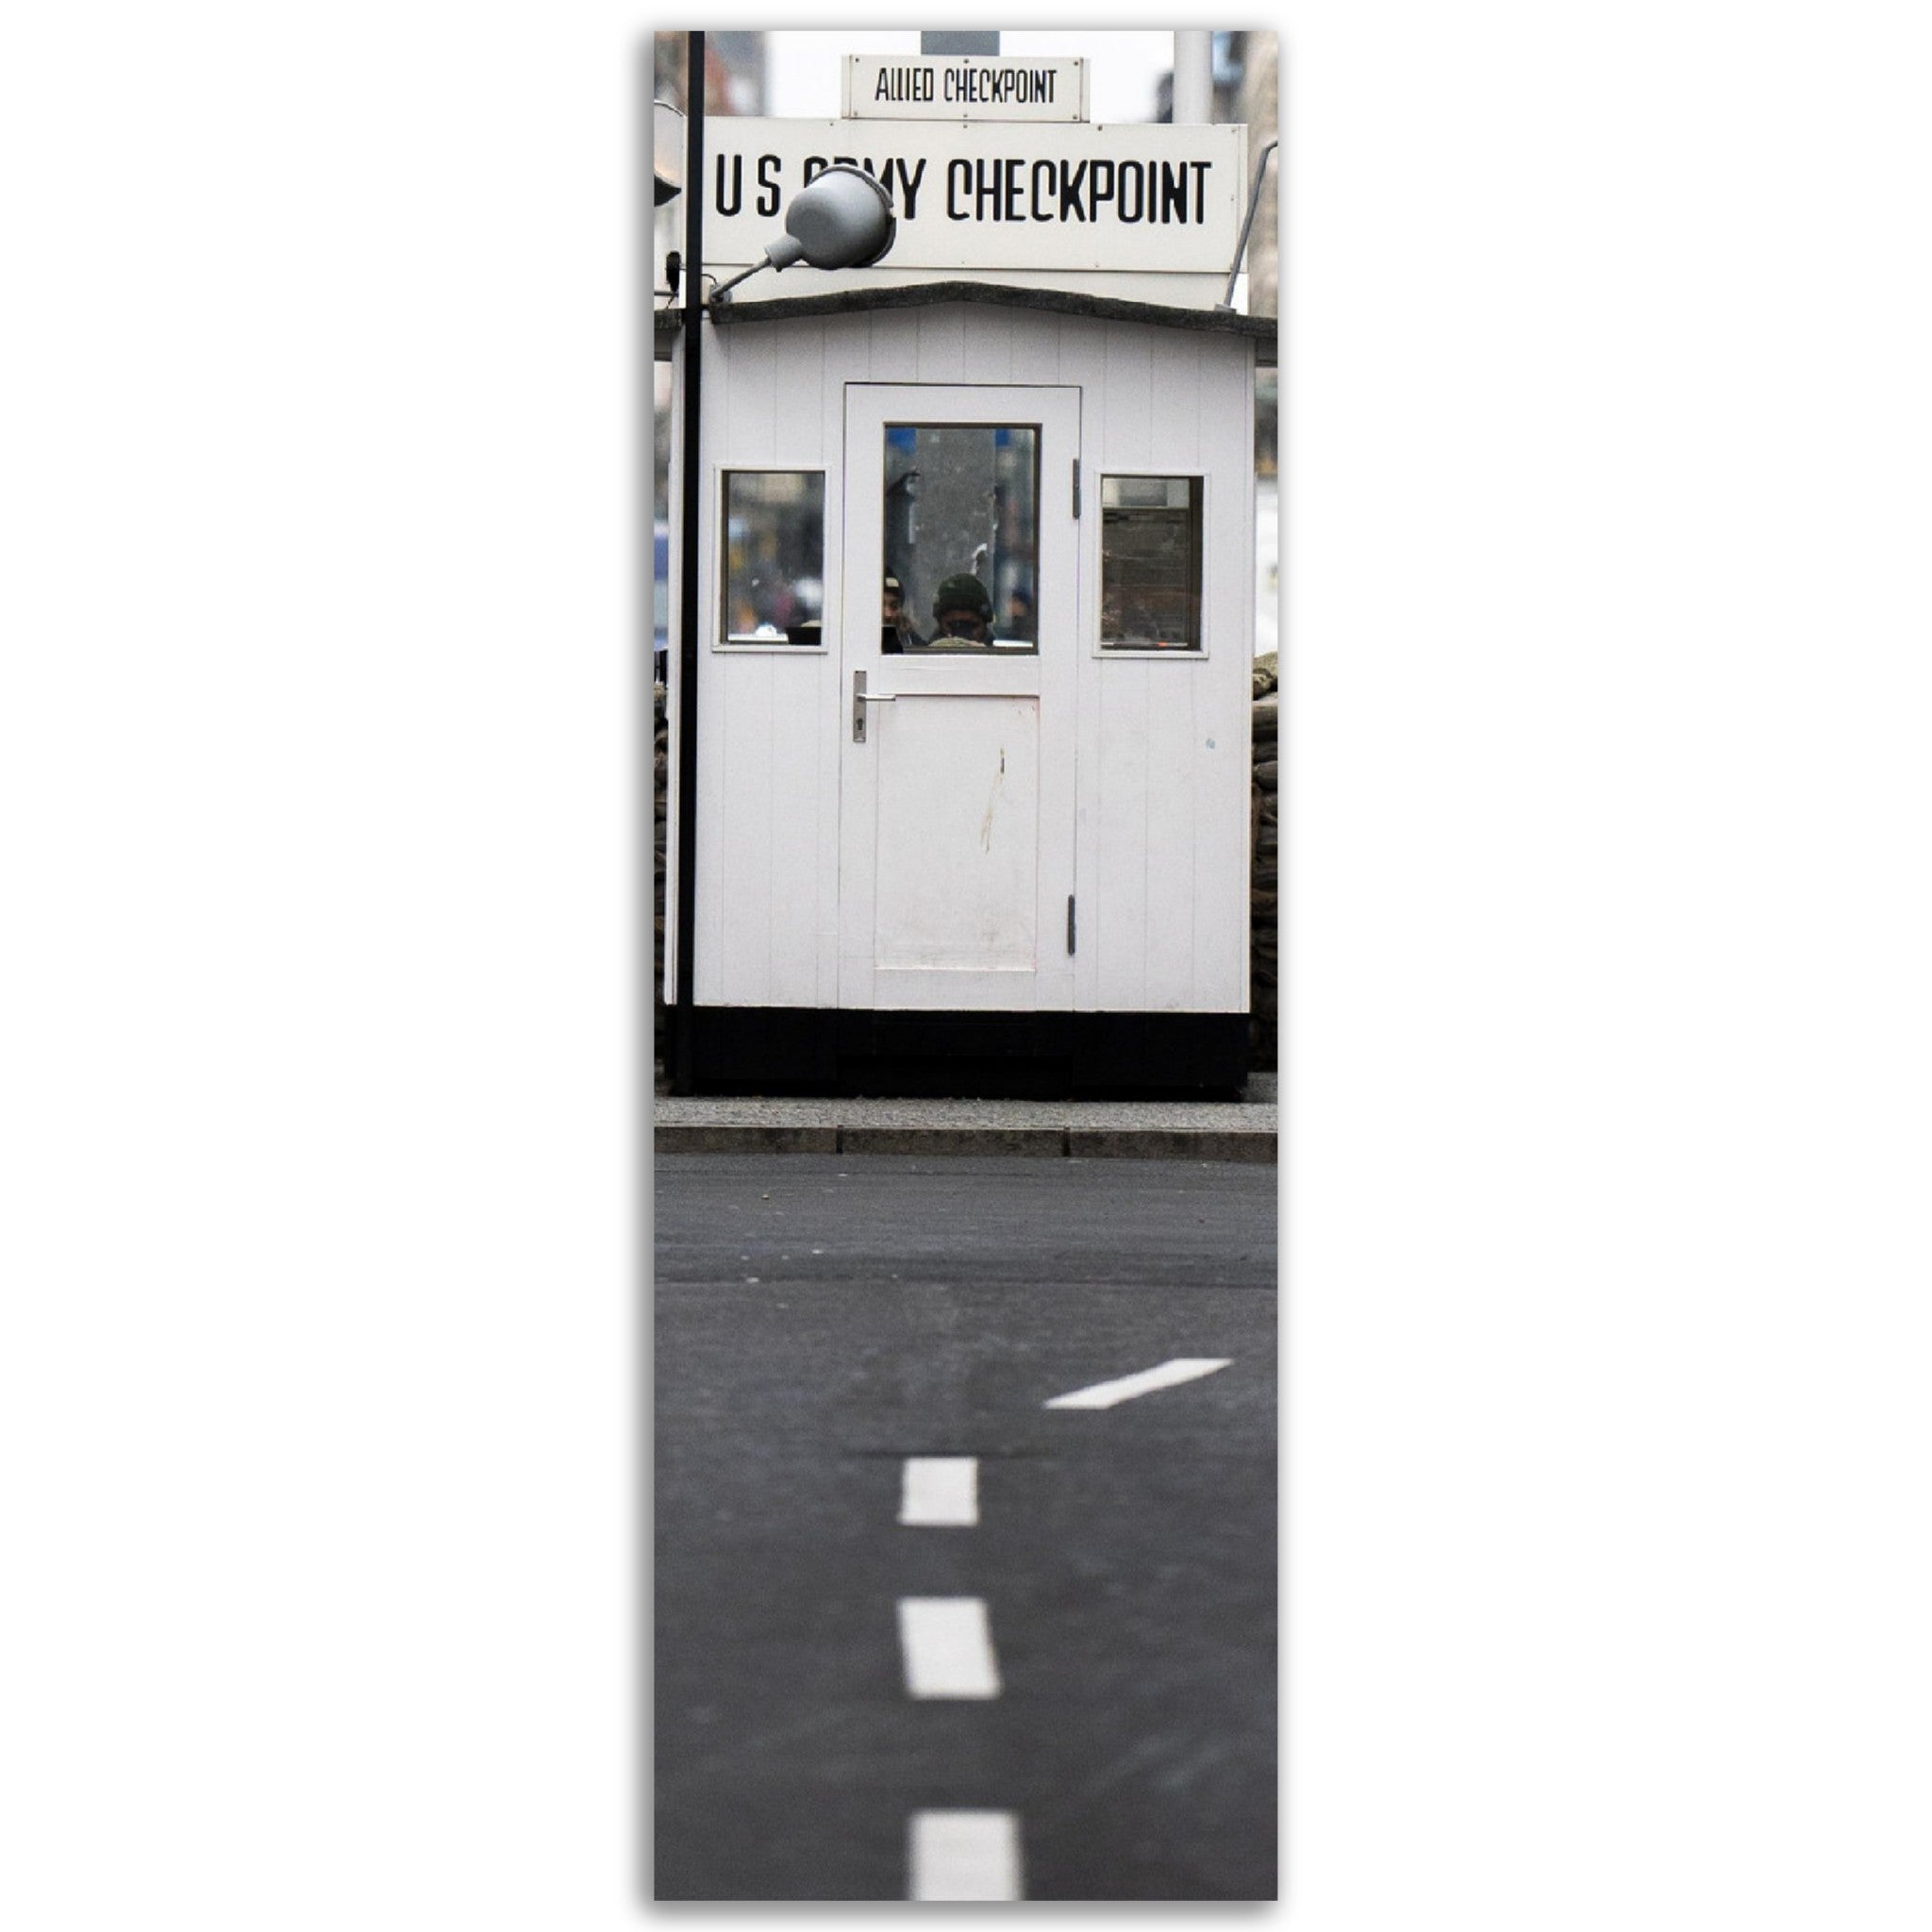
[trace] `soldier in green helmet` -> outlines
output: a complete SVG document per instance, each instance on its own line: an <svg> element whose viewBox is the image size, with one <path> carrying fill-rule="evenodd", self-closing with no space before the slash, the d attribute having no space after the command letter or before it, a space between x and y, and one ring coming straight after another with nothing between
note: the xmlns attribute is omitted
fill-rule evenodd
<svg viewBox="0 0 1932 1932"><path fill-rule="evenodd" d="M935 594L932 608L936 627L934 642L948 640L987 645L991 640L992 607L985 586L973 575L960 573L943 579Z"/></svg>

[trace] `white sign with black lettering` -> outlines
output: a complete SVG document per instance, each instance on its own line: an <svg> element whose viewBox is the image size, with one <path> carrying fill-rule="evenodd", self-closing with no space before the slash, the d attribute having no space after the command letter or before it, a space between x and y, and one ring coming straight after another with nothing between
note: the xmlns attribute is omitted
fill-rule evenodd
<svg viewBox="0 0 1932 1932"><path fill-rule="evenodd" d="M704 181L705 260L713 268L752 264L783 231L783 214L791 198L828 164L841 160L860 166L885 186L899 224L895 242L880 268L966 271L1011 269L1225 275L1236 246L1245 183L1245 126L1150 124L1041 125L881 125L718 116L707 119Z"/></svg>
<svg viewBox="0 0 1932 1932"><path fill-rule="evenodd" d="M1088 65L1079 58L901 57L855 54L846 58L841 113L850 118L916 120L1065 122L1088 119Z"/></svg>

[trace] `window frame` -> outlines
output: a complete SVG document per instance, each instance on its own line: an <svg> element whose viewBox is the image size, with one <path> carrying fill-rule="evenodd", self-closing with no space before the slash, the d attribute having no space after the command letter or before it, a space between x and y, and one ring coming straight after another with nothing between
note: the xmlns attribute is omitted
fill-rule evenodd
<svg viewBox="0 0 1932 1932"><path fill-rule="evenodd" d="M1207 468L1095 463L1092 497L1091 602L1089 621L1090 657L1106 661L1206 662L1213 654L1208 642L1208 625L1209 534L1212 529L1213 476ZM1110 478L1198 482L1201 489L1199 619L1202 641L1192 646L1163 648L1150 645L1107 644L1101 630L1105 565L1104 485Z"/></svg>
<svg viewBox="0 0 1932 1932"><path fill-rule="evenodd" d="M1025 430L1032 438L1033 552L1032 569L1035 636L1025 644L990 639L983 644L937 645L933 637L906 656L993 659L1040 658L1044 645L1039 632L1041 510L1047 486L1044 467L1046 430L1044 420L1025 417L992 419L923 416L893 417L881 423L881 433L888 436L893 428L946 430ZM913 613L914 626L923 629L934 621L928 608ZM993 625L998 625L998 603L994 603ZM885 526L881 520L882 552ZM879 563L882 572L885 560L882 553ZM987 585L990 597L994 587Z"/></svg>
<svg viewBox="0 0 1932 1932"><path fill-rule="evenodd" d="M714 464L711 494L713 593L710 601L716 625L708 639L710 652L722 654L780 654L790 657L828 655L834 645L826 614L833 603L833 583L828 565L833 553L831 473L825 462L720 462ZM819 575L821 586L820 641L817 644L794 643L784 638L730 637L726 632L725 601L729 586L729 524L725 500L728 477L775 475L818 476L821 487L821 548Z"/></svg>

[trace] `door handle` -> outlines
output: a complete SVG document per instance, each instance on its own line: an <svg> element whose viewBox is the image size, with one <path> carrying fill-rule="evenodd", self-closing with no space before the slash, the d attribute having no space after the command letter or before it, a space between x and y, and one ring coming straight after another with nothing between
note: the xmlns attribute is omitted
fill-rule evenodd
<svg viewBox="0 0 1932 1932"><path fill-rule="evenodd" d="M868 694L865 690L866 673L862 668L854 672L854 694L852 719L852 741L857 743L866 742L866 715L865 707L869 704L895 702L897 694Z"/></svg>

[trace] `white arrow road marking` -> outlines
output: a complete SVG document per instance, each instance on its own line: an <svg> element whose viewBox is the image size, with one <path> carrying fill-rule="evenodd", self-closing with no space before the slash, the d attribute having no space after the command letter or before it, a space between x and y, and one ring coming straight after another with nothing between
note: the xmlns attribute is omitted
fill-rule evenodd
<svg viewBox="0 0 1932 1932"><path fill-rule="evenodd" d="M1228 1366L1233 1358L1174 1358L1149 1370L1084 1388L1047 1401L1043 1407L1096 1409L1105 1408L1152 1391L1198 1378Z"/></svg>
<svg viewBox="0 0 1932 1932"><path fill-rule="evenodd" d="M902 1498L898 1521L901 1525L928 1526L973 1526L978 1524L977 1483L977 1458L970 1457L909 1457L904 1460Z"/></svg>
<svg viewBox="0 0 1932 1932"><path fill-rule="evenodd" d="M899 1598L897 1609L907 1690L913 1698L995 1698L1001 1688L991 1639L986 1602L976 1597L932 1598Z"/></svg>
<svg viewBox="0 0 1932 1932"><path fill-rule="evenodd" d="M915 1902L1009 1902L1022 1900L1018 1816L1007 1811L953 1809L913 1812L908 1835L909 1899Z"/></svg>

